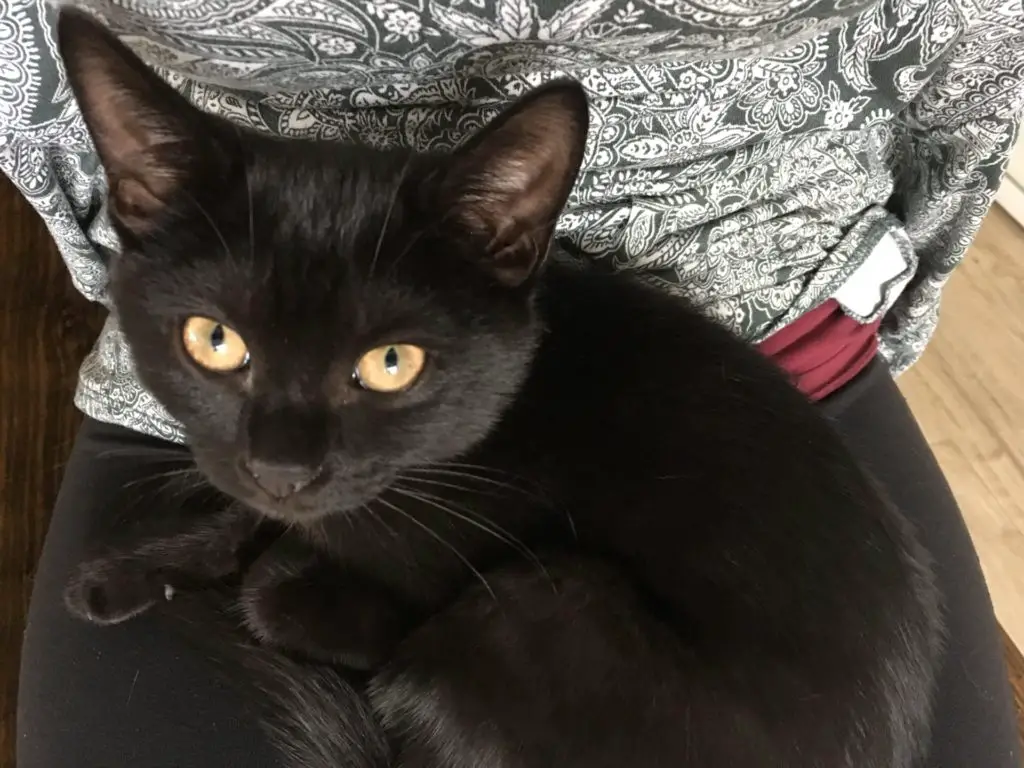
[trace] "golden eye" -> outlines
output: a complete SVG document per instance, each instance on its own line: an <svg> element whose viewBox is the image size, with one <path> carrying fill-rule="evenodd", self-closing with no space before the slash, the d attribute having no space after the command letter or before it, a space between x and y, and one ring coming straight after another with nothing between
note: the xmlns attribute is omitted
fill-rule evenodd
<svg viewBox="0 0 1024 768"><path fill-rule="evenodd" d="M210 318L194 316L187 319L183 327L182 334L185 350L196 363L209 370L219 372L231 372L242 368L249 362L249 351L241 336L231 328Z"/></svg>
<svg viewBox="0 0 1024 768"><path fill-rule="evenodd" d="M355 368L355 376L359 384L365 389L385 393L394 393L405 389L412 385L423 370L426 356L423 348L406 344L394 344L376 348L363 355Z"/></svg>

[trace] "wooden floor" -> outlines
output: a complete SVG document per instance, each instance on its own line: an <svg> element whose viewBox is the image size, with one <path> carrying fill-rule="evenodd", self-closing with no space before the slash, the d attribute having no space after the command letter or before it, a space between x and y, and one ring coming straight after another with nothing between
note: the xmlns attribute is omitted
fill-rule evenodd
<svg viewBox="0 0 1024 768"><path fill-rule="evenodd" d="M964 265L953 275L945 295L938 333L920 362L900 379L900 384L944 470L963 511L980 556L999 619L1017 646L1024 649L1024 231L1001 209L992 210Z"/></svg>
<svg viewBox="0 0 1024 768"><path fill-rule="evenodd" d="M1024 319L1019 312L1024 278L1024 237L998 212L989 219L967 267L954 279L939 337L922 364L904 379L903 385L935 448L965 509L991 582L1000 615L1020 644L1024 646L1024 607L1020 603L1024 572L1024 389L1016 381L1024 372ZM100 313L75 294L57 253L38 219L0 176L0 768L13 768L15 699L18 651L32 575L61 473L79 418L70 404L78 365L98 330ZM1007 653L1018 702L1024 702L1024 660L1008 640Z"/></svg>
<svg viewBox="0 0 1024 768"><path fill-rule="evenodd" d="M14 768L14 720L18 654L30 582L65 459L79 420L71 402L77 368L98 330L99 313L76 293L51 241L39 220L0 174L0 767Z"/></svg>

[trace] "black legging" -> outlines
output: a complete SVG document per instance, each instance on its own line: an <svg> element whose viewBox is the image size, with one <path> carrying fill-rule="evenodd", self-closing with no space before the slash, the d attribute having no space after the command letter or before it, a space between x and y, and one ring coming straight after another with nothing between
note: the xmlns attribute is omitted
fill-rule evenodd
<svg viewBox="0 0 1024 768"><path fill-rule="evenodd" d="M18 720L18 768L217 768L274 766L275 758L260 731L247 719L232 692L218 683L209 662L148 615L116 627L96 628L69 618L60 600L64 581L83 553L86 538L113 506L113 499L141 477L167 470L167 456L184 449L119 428L87 420L82 428L65 475L37 575L23 651ZM947 601L948 655L940 682L930 768L1020 768L1020 752L998 630L973 546L950 490L902 396L881 364L876 363L821 407L918 528L936 560L939 579Z"/></svg>

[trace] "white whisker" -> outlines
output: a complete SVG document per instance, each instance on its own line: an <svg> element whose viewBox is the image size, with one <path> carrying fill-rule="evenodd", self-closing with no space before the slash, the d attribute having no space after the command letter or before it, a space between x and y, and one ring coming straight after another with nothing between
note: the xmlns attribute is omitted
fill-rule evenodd
<svg viewBox="0 0 1024 768"><path fill-rule="evenodd" d="M373 277L374 272L381 252L383 243L391 220L392 215L404 182L405 176L410 166L412 159L412 155L410 154L400 172L398 180L395 184L394 191L388 206L383 224L379 233L375 249L365 280L365 286L368 286Z"/></svg>
<svg viewBox="0 0 1024 768"><path fill-rule="evenodd" d="M214 220L196 198L183 190L183 194L189 198L196 208L206 220L214 231L224 249L225 255L234 260L234 255L229 246L226 239Z"/></svg>
<svg viewBox="0 0 1024 768"><path fill-rule="evenodd" d="M408 520L449 550L474 574L493 599L497 599L493 590L481 572L473 565L471 561L454 546L425 524L393 503L379 496L377 501L384 504Z"/></svg>
<svg viewBox="0 0 1024 768"><path fill-rule="evenodd" d="M534 564L550 579L546 568L535 553L521 540L505 529L479 513L460 505L455 505L449 500L428 494L424 494L398 486L393 486L392 490L400 494L429 505L493 537L497 540L517 551Z"/></svg>

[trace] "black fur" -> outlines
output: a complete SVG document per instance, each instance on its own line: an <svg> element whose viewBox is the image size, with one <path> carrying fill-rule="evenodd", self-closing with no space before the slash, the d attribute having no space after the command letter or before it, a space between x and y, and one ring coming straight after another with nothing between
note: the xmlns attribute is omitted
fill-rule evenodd
<svg viewBox="0 0 1024 768"><path fill-rule="evenodd" d="M94 620L119 621L159 601L165 584L179 589L238 570L238 549L260 517L275 539L245 572L240 601L245 623L263 645L220 644L265 660L246 667L293 726L276 732L295 765L457 766L909 768L924 751L940 634L939 603L927 559L912 532L812 406L758 353L677 300L628 279L543 263L556 219L583 159L588 109L580 86L560 82L529 94L451 156L257 137L193 110L108 34L79 13L63 13L59 36L69 75L111 180L111 208L124 250L111 264L111 294L145 384L186 427L197 464L215 486L248 506L171 536L157 536L84 565L67 593L71 609ZM245 337L252 359L239 373L212 374L191 363L181 347L181 326L189 315L213 316ZM411 389L389 396L360 389L351 374L361 353L387 343L413 343L428 350L425 372ZM307 487L281 500L269 496L244 468L254 458L316 477ZM370 672L369 700L393 751L385 755L345 680L359 681ZM376 745L357 760L345 749L352 739Z"/></svg>

